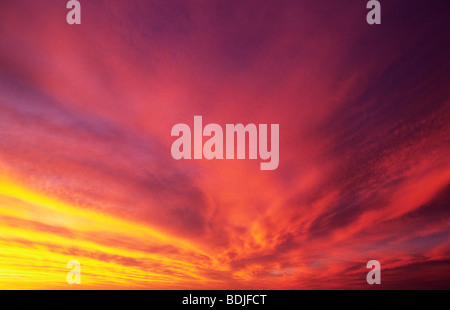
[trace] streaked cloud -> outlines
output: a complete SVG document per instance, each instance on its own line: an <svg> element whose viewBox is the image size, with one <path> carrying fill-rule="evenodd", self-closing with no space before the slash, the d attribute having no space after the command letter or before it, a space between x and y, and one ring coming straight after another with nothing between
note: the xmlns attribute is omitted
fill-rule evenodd
<svg viewBox="0 0 450 310"><path fill-rule="evenodd" d="M377 258L382 264L383 288L448 288L449 241L450 115L447 3L438 0L432 7L427 1L383 3L383 24L370 28L365 22L365 6L335 1L263 1L257 6L244 2L137 1L114 1L82 2L83 21L78 27L65 24L65 8L50 1L3 1L0 7L0 288L66 288L66 263L73 258L81 261L83 288L365 288L366 261ZM280 167L273 172L260 171L255 161L174 161L170 155L171 127L177 123L192 124L194 115L202 115L205 123L280 123ZM415 18L420 11L421 23Z"/></svg>

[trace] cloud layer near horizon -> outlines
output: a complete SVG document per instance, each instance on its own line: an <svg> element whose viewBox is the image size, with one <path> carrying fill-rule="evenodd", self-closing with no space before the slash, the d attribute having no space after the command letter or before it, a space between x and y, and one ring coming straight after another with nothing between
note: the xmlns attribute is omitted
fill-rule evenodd
<svg viewBox="0 0 450 310"><path fill-rule="evenodd" d="M256 3L237 1L110 1L82 2L82 25L70 26L65 23L66 8L51 1L2 1L0 11L0 288L67 288L65 263L74 258L82 263L83 286L87 288L367 288L365 263L374 258L382 263L382 288L449 288L450 249L450 132L448 2L436 1L432 7L424 1L383 3L383 24L371 27L365 23L366 6L334 1L260 1ZM202 115L204 123L280 124L280 167L273 172L259 171L259 161L173 160L170 154L172 126L180 122L193 126L193 115Z"/></svg>

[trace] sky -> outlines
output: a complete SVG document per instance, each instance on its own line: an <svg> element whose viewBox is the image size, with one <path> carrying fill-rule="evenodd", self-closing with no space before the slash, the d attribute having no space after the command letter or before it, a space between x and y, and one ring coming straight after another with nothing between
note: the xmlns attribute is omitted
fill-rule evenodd
<svg viewBox="0 0 450 310"><path fill-rule="evenodd" d="M81 1L81 25L67 25L65 1L2 0L0 4L0 289L422 289L450 289L450 72L449 1L382 1L381 25L366 24L366 1L180 1ZM172 127L181 122L193 127L194 115L202 115L204 124L280 124L280 161L277 170L261 171L258 160L176 160L171 157ZM81 285L68 285L66 262L77 259L81 265ZM382 285L367 285L367 261L380 261Z"/></svg>

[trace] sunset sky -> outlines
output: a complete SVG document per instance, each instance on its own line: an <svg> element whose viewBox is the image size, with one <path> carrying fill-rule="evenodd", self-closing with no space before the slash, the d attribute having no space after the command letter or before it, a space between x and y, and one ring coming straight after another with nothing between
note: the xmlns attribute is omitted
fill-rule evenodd
<svg viewBox="0 0 450 310"><path fill-rule="evenodd" d="M66 0L0 0L0 289L385 289L450 288L450 4L449 0L382 1L382 25L367 25L367 1L309 0L288 1L186 0L157 1L147 0L81 0L81 25L66 24ZM280 124L280 162L277 170L260 171L260 160L176 160L171 157L172 127L179 122L193 126L194 115L202 115L204 124ZM378 260L381 264L381 286L367 285L367 261ZM68 285L66 262L77 259L81 265L81 285Z"/></svg>

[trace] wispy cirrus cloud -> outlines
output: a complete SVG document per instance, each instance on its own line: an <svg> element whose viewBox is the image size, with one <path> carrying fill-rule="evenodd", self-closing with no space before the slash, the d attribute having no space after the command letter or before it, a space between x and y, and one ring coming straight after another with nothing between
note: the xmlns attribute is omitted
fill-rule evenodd
<svg viewBox="0 0 450 310"><path fill-rule="evenodd" d="M0 282L2 287L33 288L65 288L65 263L76 257L83 265L83 286L93 288L365 288L365 264L372 258L382 262L383 288L447 287L449 215L447 210L450 175L448 62L446 4L443 0L432 7L424 1L383 4L383 24L372 28L365 24L365 6L339 2L263 1L257 6L240 2L151 2L145 1L83 3L83 24L71 28L65 22L65 8L49 1L1 3L0 16L0 232ZM202 115L205 123L280 123L280 168L270 173L259 170L253 161L174 161L170 155L171 127L177 123L192 124L194 115ZM416 23L419 11L423 22Z"/></svg>

